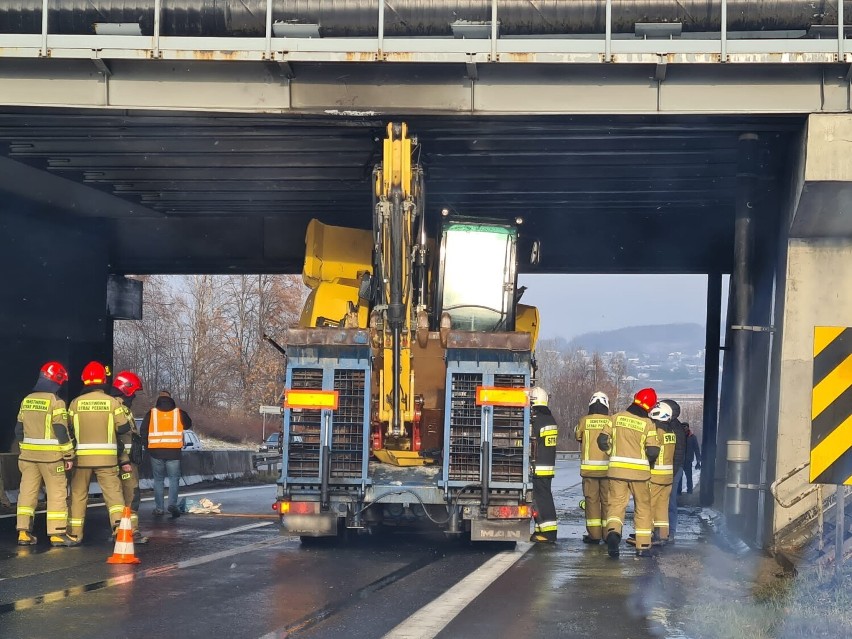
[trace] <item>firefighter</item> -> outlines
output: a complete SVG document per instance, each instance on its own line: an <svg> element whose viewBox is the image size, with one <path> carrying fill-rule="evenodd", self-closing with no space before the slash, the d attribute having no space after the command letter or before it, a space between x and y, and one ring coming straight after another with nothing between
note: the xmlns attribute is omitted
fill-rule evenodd
<svg viewBox="0 0 852 639"><path fill-rule="evenodd" d="M131 405L138 392L143 390L142 383L138 376L130 371L122 371L115 375L110 393L120 401L126 417L131 427L131 444L125 451L129 458L131 470L119 472L125 505L131 508L131 522L133 538L135 543L145 544L149 539L138 530L138 511L140 503L139 475L138 468L141 463L143 454L141 438L137 430L134 416L131 410Z"/></svg>
<svg viewBox="0 0 852 639"><path fill-rule="evenodd" d="M533 436L535 436L535 449L533 467L533 488L535 531L529 541L555 544L557 533L557 517L551 489L551 484L555 473L556 451L558 427L548 406L548 396L545 390L540 387L533 387L530 391Z"/></svg>
<svg viewBox="0 0 852 639"><path fill-rule="evenodd" d="M14 433L20 447L19 466L21 476L17 510L18 545L35 545L38 539L32 534L33 521L41 485L44 485L47 498L47 532L51 545L57 547L75 546L79 542L67 535L67 485L66 472L72 469L75 457L73 443L68 427L68 417L65 402L57 396L59 389L68 378L67 370L58 362L50 361L42 367L33 391L23 399L18 415Z"/></svg>
<svg viewBox="0 0 852 639"><path fill-rule="evenodd" d="M70 403L69 413L76 438L77 462L71 477L70 516L70 534L82 542L85 517L91 478L94 473L103 494L114 534L120 522L124 504L119 469L123 472L131 472L127 450L131 442L131 429L122 403L105 392L108 373L104 364L92 361L84 367L81 377L85 392ZM119 452L119 441L126 449Z"/></svg>
<svg viewBox="0 0 852 639"><path fill-rule="evenodd" d="M650 490L648 484L650 477L650 464L655 461L659 453L656 430L647 413L657 402L656 392L649 387L636 392L631 406L613 416L611 426L607 426L597 439L600 449L609 453L606 537L609 557L618 557L626 508L631 494L634 500L634 520L637 558L647 556L652 541L652 522Z"/></svg>
<svg viewBox="0 0 852 639"><path fill-rule="evenodd" d="M680 483L682 479L686 452L686 441L687 437L685 426L679 419L681 409L679 404L670 398L663 400L673 410L669 425L676 438L673 462L674 467L672 484L673 488L670 496L668 513L669 527L668 543L674 545L677 531L678 509L677 501Z"/></svg>
<svg viewBox="0 0 852 639"><path fill-rule="evenodd" d="M587 534L583 536L582 541L588 544L599 544L602 540L602 531L606 516L606 501L608 457L597 445L597 437L607 426L611 427L611 420L609 416L609 399L604 392L595 392L590 399L588 414L580 419L575 431L575 436L581 447L581 458L580 473L582 480L585 508Z"/></svg>
<svg viewBox="0 0 852 639"><path fill-rule="evenodd" d="M664 401L659 403L649 412L649 417L654 421L657 431L657 438L660 450L659 455L651 469L650 490L654 530L654 544L665 545L669 537L669 503L674 473L674 458L677 440L671 421L673 414L672 407Z"/></svg>

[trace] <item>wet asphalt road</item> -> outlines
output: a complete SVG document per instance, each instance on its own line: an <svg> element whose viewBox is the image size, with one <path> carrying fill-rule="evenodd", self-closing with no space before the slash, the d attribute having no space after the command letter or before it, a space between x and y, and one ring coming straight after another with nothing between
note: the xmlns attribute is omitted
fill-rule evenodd
<svg viewBox="0 0 852 639"><path fill-rule="evenodd" d="M103 506L88 510L86 542L77 549L51 549L43 542L31 549L15 546L14 518L0 518L0 638L54 638L58 635L84 638L223 637L230 639L269 639L273 637L346 637L350 639L380 638L406 620L454 586L471 592L467 577L495 557L512 565L483 591L473 590L472 601L454 618L440 624L440 638L585 637L604 634L626 638L660 637L660 628L648 620L655 604L644 597L647 581L655 579L655 560L637 560L625 552L617 562L607 558L604 546L590 547L579 543L583 530L577 462L560 462L554 489L560 521L559 540L555 546L511 549L504 545L456 543L439 536L400 534L362 538L347 546L319 544L303 545L295 538L278 535L276 520L269 519L275 487L265 486L206 492L189 498L205 496L222 505L223 515L186 515L174 520L152 518L150 501L143 501L140 526L151 538L150 544L135 547L141 566L115 566L104 563L112 551ZM410 636L417 636L418 627L412 626ZM43 515L36 529L43 532Z"/></svg>

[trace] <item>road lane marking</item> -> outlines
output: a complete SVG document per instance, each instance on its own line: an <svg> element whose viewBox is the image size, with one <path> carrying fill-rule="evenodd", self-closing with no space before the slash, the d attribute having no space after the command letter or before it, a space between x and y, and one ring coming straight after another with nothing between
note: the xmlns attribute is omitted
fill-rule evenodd
<svg viewBox="0 0 852 639"><path fill-rule="evenodd" d="M275 522L261 522L259 523L249 524L226 530L209 533L199 536L200 539L210 539L237 533L248 530L272 525Z"/></svg>
<svg viewBox="0 0 852 639"><path fill-rule="evenodd" d="M347 595L342 599L336 600L298 620L264 635L259 639L285 639L294 634L314 626L345 609L365 599L369 598L372 594L390 586L436 561L433 556L427 555L386 575Z"/></svg>
<svg viewBox="0 0 852 639"><path fill-rule="evenodd" d="M518 543L515 550L502 552L492 558L450 589L391 630L381 639L432 639L442 631L460 612L522 557L534 544L524 542Z"/></svg>
<svg viewBox="0 0 852 639"><path fill-rule="evenodd" d="M201 565L222 559L280 544L290 540L282 537L273 538L202 556L135 572L131 572L111 578L38 595L34 597L25 598L12 602L0 604L0 614L29 609L42 604L59 601L74 596L132 582L132 581L164 574L177 570Z"/></svg>

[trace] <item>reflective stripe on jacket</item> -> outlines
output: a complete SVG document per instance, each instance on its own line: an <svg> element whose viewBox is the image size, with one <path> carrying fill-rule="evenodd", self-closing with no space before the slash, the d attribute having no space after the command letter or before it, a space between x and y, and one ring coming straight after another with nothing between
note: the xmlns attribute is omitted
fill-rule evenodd
<svg viewBox="0 0 852 639"><path fill-rule="evenodd" d="M649 462L647 457L646 448L658 446L656 428L650 419L636 416L623 410L612 417L612 426L603 431L609 436L610 444L610 455L607 476L611 478L635 481L648 481L651 475Z"/></svg>
<svg viewBox="0 0 852 639"><path fill-rule="evenodd" d="M95 467L114 466L119 463L118 447L119 429L126 432L129 442L129 429L121 401L108 395L101 390L94 390L79 397L72 401L69 410L76 436L77 465L81 467ZM126 455L121 456L126 462Z"/></svg>
<svg viewBox="0 0 852 639"><path fill-rule="evenodd" d="M581 444L581 457L580 476L585 477L606 477L609 463L609 455L598 447L597 438L607 428L612 426L611 417L604 415L587 415L581 418L575 431L575 437Z"/></svg>
<svg viewBox="0 0 852 639"><path fill-rule="evenodd" d="M549 408L545 406L535 406L531 408L532 414L532 435L536 438L535 457L533 467L533 475L541 477L553 477L555 473L556 452L558 433L558 426Z"/></svg>
<svg viewBox="0 0 852 639"><path fill-rule="evenodd" d="M33 392L23 399L18 415L18 420L23 426L23 437L19 444L21 460L36 462L55 462L64 458L73 459L73 444L67 434L67 413L64 401L49 392ZM60 441L60 435L56 431L54 424L58 426L64 441Z"/></svg>
<svg viewBox="0 0 852 639"><path fill-rule="evenodd" d="M667 430L663 427L657 426L657 439L660 450L657 460L653 469L651 469L651 483L662 485L668 485L673 483L674 458L676 443L676 433Z"/></svg>
<svg viewBox="0 0 852 639"><path fill-rule="evenodd" d="M184 428L179 408L169 411L162 411L155 408L151 410L147 448L162 448L181 449L183 446L183 434Z"/></svg>

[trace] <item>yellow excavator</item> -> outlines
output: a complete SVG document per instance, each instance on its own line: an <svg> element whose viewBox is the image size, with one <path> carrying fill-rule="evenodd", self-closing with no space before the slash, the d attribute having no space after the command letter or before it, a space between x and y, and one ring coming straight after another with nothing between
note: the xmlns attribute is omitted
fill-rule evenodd
<svg viewBox="0 0 852 639"><path fill-rule="evenodd" d="M374 201L371 230L336 227L312 219L307 230L303 280L311 289L298 326L287 331L282 466L277 505L284 530L304 537L327 536L384 525L437 524L452 536L470 532L472 540L527 539L531 509L529 392L533 367L532 353L538 330L538 310L518 303L517 266L521 248L518 220L464 218L444 210L426 219L423 169L411 160L418 146L403 123L390 123L384 140L382 162L373 171ZM530 254L539 254L537 243L531 243Z"/></svg>
<svg viewBox="0 0 852 639"><path fill-rule="evenodd" d="M416 140L410 137L405 123L390 123L383 145L383 161L373 171L374 191L373 227L371 231L329 226L313 219L308 226L303 280L312 289L299 323L303 327L369 327L377 372L372 421L372 453L379 461L399 465L417 465L431 463L440 444L434 437L434 413L443 411L445 337L448 331L461 323L462 308L477 311L477 304L461 305L464 291L476 297L475 289L483 283L472 276L478 270L494 283L498 295L495 309L479 304L480 317L472 323L474 328L512 330L531 333L534 344L538 329L538 314L536 308L517 304L515 297L515 268L506 269L506 262L515 256L517 235L512 224L456 219L454 228L445 219L443 244L454 240L463 255L477 244L461 245L485 236L497 250L480 256L478 269L472 263L448 272L446 263L436 276L434 259L436 244L427 238L422 167L411 162ZM445 304L438 315L434 292L436 288L453 291L453 309ZM500 294L510 288L511 297ZM437 324L438 332L429 332Z"/></svg>

